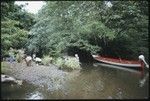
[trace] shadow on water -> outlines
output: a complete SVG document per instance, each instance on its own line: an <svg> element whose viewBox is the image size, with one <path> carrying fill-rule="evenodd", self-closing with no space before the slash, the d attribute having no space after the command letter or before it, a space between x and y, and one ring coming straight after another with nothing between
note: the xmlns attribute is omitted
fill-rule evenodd
<svg viewBox="0 0 150 101"><path fill-rule="evenodd" d="M148 92L149 84L149 73L145 71L143 76L139 75L139 72L135 72L114 68L109 68L105 66L94 66L91 64L83 64L81 65L83 69L81 71L73 72L69 72L69 76L65 78L70 78L63 84L63 88L51 91L46 88L48 87L41 87L30 84L25 82L23 86L21 87L18 86L2 85L2 98L9 99L147 99L149 95L149 90Z"/></svg>
<svg viewBox="0 0 150 101"><path fill-rule="evenodd" d="M26 82L25 83L24 81L22 86L20 86L16 84L2 83L1 84L1 95L2 99L24 99L26 96L27 98L31 91L32 93L37 87L33 85Z"/></svg>

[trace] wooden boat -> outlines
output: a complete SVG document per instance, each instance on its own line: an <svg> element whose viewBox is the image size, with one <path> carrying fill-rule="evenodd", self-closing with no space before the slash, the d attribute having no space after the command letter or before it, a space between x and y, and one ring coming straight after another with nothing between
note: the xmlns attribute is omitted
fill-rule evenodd
<svg viewBox="0 0 150 101"><path fill-rule="evenodd" d="M112 65L118 66L131 68L136 69L140 69L142 66L141 62L138 60L129 60L117 58L113 58L96 55L93 55L93 58L99 62Z"/></svg>

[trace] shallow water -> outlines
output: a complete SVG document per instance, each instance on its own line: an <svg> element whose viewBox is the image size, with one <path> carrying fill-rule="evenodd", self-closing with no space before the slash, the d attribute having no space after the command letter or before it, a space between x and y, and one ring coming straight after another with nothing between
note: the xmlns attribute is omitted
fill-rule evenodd
<svg viewBox="0 0 150 101"><path fill-rule="evenodd" d="M68 72L68 74L65 78L65 82L61 83L62 82L58 82L59 78L54 80L53 83L42 86L36 85L34 85L29 82L24 82L22 86L6 84L2 84L1 95L2 99L147 99L149 96L149 73L144 71L144 75L141 75L141 73L136 71L125 70L114 68L109 68L105 66L95 66L85 65L82 70L78 71L70 72ZM57 88L59 89L54 89L54 87L61 86L60 85L62 86ZM49 83L51 82L46 82Z"/></svg>

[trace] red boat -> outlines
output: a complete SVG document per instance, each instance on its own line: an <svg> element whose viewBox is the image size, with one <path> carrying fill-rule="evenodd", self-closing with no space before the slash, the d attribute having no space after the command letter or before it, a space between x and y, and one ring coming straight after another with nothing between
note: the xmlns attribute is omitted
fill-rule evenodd
<svg viewBox="0 0 150 101"><path fill-rule="evenodd" d="M141 68L143 64L138 60L129 60L117 58L113 58L96 55L93 55L93 58L98 61L102 63L113 65L117 66L126 67L137 69L140 69Z"/></svg>

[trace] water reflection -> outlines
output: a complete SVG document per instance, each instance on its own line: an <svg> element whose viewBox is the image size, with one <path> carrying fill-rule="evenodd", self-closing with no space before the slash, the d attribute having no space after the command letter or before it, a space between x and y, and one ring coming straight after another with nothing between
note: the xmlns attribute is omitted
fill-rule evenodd
<svg viewBox="0 0 150 101"><path fill-rule="evenodd" d="M149 73L148 72L144 74L146 75L142 75L141 80L139 80L139 86L142 87L143 87L145 83L149 77Z"/></svg>
<svg viewBox="0 0 150 101"><path fill-rule="evenodd" d="M27 96L28 99L43 99L43 96L40 92L36 91L34 92L30 94L29 93L29 97Z"/></svg>

